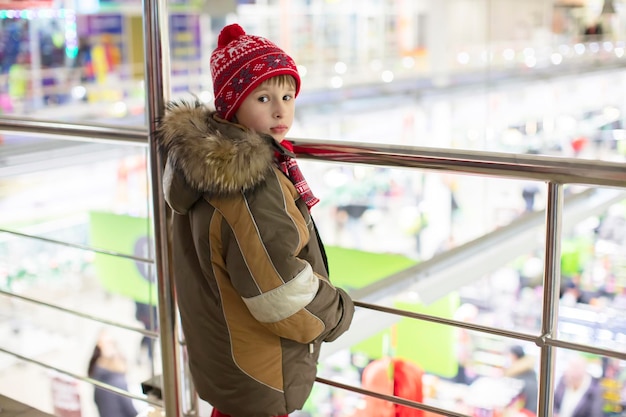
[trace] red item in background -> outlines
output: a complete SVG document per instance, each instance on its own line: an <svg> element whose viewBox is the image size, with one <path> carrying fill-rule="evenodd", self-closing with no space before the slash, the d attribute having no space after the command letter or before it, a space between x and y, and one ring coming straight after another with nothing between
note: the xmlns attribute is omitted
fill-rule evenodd
<svg viewBox="0 0 626 417"><path fill-rule="evenodd" d="M579 154L585 146L589 140L585 137L581 136L576 138L571 141L571 146L575 153Z"/></svg>
<svg viewBox="0 0 626 417"><path fill-rule="evenodd" d="M381 358L372 362L364 369L362 377L363 388L384 394L392 395L417 402L423 403L423 393L422 382L423 370L413 363L400 359ZM356 417L424 417L428 415L422 410L389 402L375 397L365 396L365 408L357 411Z"/></svg>
<svg viewBox="0 0 626 417"><path fill-rule="evenodd" d="M407 361L396 359L394 362L394 395L398 397L405 398L417 402L423 403L423 394L422 383L423 371L417 366ZM396 407L395 417L423 417L424 412L421 410L397 404Z"/></svg>

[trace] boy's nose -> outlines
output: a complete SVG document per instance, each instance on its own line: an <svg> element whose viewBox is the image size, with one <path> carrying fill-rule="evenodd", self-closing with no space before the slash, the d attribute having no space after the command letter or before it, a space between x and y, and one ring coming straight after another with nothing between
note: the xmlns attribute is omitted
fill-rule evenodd
<svg viewBox="0 0 626 417"><path fill-rule="evenodd" d="M274 114L274 118L279 119L284 117L287 111L287 105L284 101L280 100L281 101L274 102L274 109L273 107Z"/></svg>

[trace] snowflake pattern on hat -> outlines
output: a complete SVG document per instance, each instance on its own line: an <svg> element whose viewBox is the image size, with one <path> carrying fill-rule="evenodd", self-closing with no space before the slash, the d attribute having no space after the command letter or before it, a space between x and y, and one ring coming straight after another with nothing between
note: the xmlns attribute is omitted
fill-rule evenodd
<svg viewBox="0 0 626 417"><path fill-rule="evenodd" d="M247 35L239 25L235 24L224 27L218 39L218 46L212 53L210 62L214 91L216 112L224 119L231 120L244 99L259 85L264 81L272 77L285 74L293 76L296 81L296 97L300 88L300 78L294 60L281 49L269 40L258 36Z"/></svg>

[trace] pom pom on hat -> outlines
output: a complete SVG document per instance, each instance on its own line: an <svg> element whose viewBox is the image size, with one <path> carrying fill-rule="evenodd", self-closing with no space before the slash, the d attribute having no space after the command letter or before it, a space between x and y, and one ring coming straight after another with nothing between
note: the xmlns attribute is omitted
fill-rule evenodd
<svg viewBox="0 0 626 417"><path fill-rule="evenodd" d="M223 28L223 29L219 35L218 40L218 48L223 48L228 45L231 41L239 39L241 36L245 35L245 32L241 26L237 24L232 24Z"/></svg>
<svg viewBox="0 0 626 417"><path fill-rule="evenodd" d="M275 44L265 38L246 34L242 27L237 24L232 24L223 28L218 37L217 47L211 55L210 64L214 91L216 112L224 119L231 120L244 99L259 85L265 80L280 75L292 75L296 82L296 97L299 91L301 81L294 60Z"/></svg>

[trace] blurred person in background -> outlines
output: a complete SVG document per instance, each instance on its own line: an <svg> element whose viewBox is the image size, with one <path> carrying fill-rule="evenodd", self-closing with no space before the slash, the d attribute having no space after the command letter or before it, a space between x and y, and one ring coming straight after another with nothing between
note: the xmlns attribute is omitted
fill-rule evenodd
<svg viewBox="0 0 626 417"><path fill-rule="evenodd" d="M135 318L143 325L145 330L158 332L158 310L156 305L135 301ZM150 336L143 335L140 344L140 350L138 359L138 363L141 363L143 358L144 349L147 355L147 359L151 362L154 356L154 341Z"/></svg>
<svg viewBox="0 0 626 417"><path fill-rule="evenodd" d="M29 56L26 52L21 52L18 56L15 63L9 68L8 75L8 92L10 101L7 113L22 113L27 107L27 99L30 94L30 77L31 79Z"/></svg>
<svg viewBox="0 0 626 417"><path fill-rule="evenodd" d="M119 348L116 341L108 331L104 330L100 333L92 354L88 367L88 376L100 382L107 384L128 392L128 386L126 377L127 367L126 361ZM100 387L94 387L94 400L98 410L100 417L133 417L137 416L138 412L133 403L131 398L116 393Z"/></svg>
<svg viewBox="0 0 626 417"><path fill-rule="evenodd" d="M575 355L568 361L567 366L557 385L554 395L554 417L603 417L603 395L601 386L598 379L591 376L587 369L588 364L586 359L579 355Z"/></svg>
<svg viewBox="0 0 626 417"><path fill-rule="evenodd" d="M90 63L93 68L93 74L96 80L100 84L105 84L109 81L111 81L109 77L116 72L121 63L121 53L120 48L117 43L112 34L105 33L100 38L90 49Z"/></svg>
<svg viewBox="0 0 626 417"><path fill-rule="evenodd" d="M458 363L457 375L453 379L454 382L469 385L476 379L477 375L474 366L474 361L473 357L476 343L473 331L458 327L456 330L456 356ZM474 324L478 321L479 309L474 305L470 303L463 303L454 313L454 319L460 321Z"/></svg>
<svg viewBox="0 0 626 417"><path fill-rule="evenodd" d="M92 56L92 47L89 38L85 36L80 36L78 43L78 50L73 65L75 72L76 81L80 81L82 83L90 82L94 81L95 77Z"/></svg>
<svg viewBox="0 0 626 417"><path fill-rule="evenodd" d="M525 205L524 212L527 213L532 213L535 209L535 203L536 197L541 191L535 182L531 182L529 181L524 184L522 188L522 197L524 201L524 207Z"/></svg>
<svg viewBox="0 0 626 417"><path fill-rule="evenodd" d="M513 345L509 350L509 355L510 363L505 372L505 376L520 380L525 384L522 390L523 402L523 408L529 411L534 415L537 413L538 393L538 378L535 369L535 361L534 357L525 354L523 347L518 345Z"/></svg>

